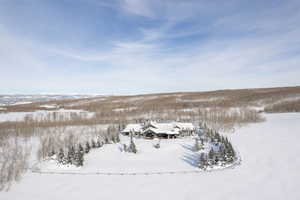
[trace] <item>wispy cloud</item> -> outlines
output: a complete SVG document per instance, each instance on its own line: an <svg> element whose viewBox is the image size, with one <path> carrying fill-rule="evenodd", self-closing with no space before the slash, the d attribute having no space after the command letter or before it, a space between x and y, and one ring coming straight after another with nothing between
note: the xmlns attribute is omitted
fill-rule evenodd
<svg viewBox="0 0 300 200"><path fill-rule="evenodd" d="M299 63L300 43L299 39L300 31L299 16L300 4L296 1L289 1L285 4L272 1L263 3L256 1L248 5L241 1L228 1L220 3L211 3L191 0L185 1L128 0L100 1L89 0L87 5L83 0L80 4L64 5L55 1L53 7L68 6L67 12L75 12L79 9L83 16L74 16L74 20L78 20L74 29L77 34L73 35L69 27L60 31L65 35L71 34L72 40L60 38L56 39L51 36L51 32L44 38L39 34L37 39L35 33L27 35L20 35L17 28L7 19L14 20L19 16L7 16L5 21L0 21L4 25L0 27L1 38L0 55L1 73L0 83L7 85L0 92L18 91L29 92L97 92L105 94L202 90L231 88L280 86L300 84L299 78L300 72ZM91 26L87 26L82 18L90 20ZM93 12L83 12L84 7L90 8ZM51 23L46 17L44 23ZM4 76L5 72L13 77Z"/></svg>

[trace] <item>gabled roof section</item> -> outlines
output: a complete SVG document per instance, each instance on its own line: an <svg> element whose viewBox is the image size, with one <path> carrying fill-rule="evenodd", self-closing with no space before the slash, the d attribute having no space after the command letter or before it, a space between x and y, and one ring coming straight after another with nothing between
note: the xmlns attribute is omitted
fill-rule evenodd
<svg viewBox="0 0 300 200"><path fill-rule="evenodd" d="M176 134L180 134L180 131L185 130L195 130L195 128L193 124L191 123L182 123L178 122L164 123L152 122L154 121L148 123L143 125L141 124L128 124L124 130L121 132L132 132L130 131L139 132L145 132L149 130L157 134L168 134L172 135Z"/></svg>
<svg viewBox="0 0 300 200"><path fill-rule="evenodd" d="M183 130L195 130L195 128L193 124L191 123L184 123L176 122L176 124L175 125L179 128Z"/></svg>
<svg viewBox="0 0 300 200"><path fill-rule="evenodd" d="M170 129L170 130L155 128L151 128L151 127L147 129L143 132L145 132L150 131L155 133L156 134L165 134L172 135L176 135L180 134L178 129Z"/></svg>
<svg viewBox="0 0 300 200"><path fill-rule="evenodd" d="M142 130L142 125L140 124L128 124L124 130L121 132L131 132L132 131L137 132L141 132Z"/></svg>

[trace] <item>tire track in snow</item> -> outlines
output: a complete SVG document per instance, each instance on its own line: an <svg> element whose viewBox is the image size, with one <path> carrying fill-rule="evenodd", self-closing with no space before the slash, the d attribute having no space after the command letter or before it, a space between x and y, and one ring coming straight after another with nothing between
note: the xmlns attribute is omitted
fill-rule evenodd
<svg viewBox="0 0 300 200"><path fill-rule="evenodd" d="M239 157L232 165L226 166L222 168L215 169L199 170L201 169L195 170L173 171L150 172L105 172L97 171L89 172L69 171L45 171L37 169L30 168L31 172L31 173L42 174L49 174L68 175L96 175L115 176L131 176L142 175L146 176L153 175L167 175L186 174L190 174L201 173L218 171L222 171L228 169L233 169L241 164L241 160Z"/></svg>

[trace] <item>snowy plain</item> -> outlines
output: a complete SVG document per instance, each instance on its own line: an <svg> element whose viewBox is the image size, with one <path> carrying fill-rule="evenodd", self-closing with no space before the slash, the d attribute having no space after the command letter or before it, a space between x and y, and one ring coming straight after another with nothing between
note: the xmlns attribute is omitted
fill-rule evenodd
<svg viewBox="0 0 300 200"><path fill-rule="evenodd" d="M235 133L228 135L234 146L239 152L242 157L242 164L234 168L220 171L197 173L193 174L145 175L112 176L102 175L43 174L36 174L28 172L20 182L16 184L7 192L0 193L0 200L37 200L41 199L45 200L66 199L78 200L85 199L147 199L152 200L169 199L176 200L203 199L207 200L226 199L232 200L237 199L277 199L300 199L300 192L299 188L300 182L300 147L299 143L300 135L300 113L288 113L286 114L265 114L267 122L253 124L237 129ZM188 150L182 146L183 141L187 144L192 144L189 140L176 140L174 144L168 144L171 140L161 142L161 149L156 149L158 155L154 157L151 141L142 149L139 155L123 155L117 145L106 146L102 149L89 153L86 158L86 166L79 170L105 170L116 171L121 170L125 171L152 170L156 169L163 170L170 170L193 169L194 167L182 159L182 154ZM137 149L140 143L137 139Z"/></svg>
<svg viewBox="0 0 300 200"><path fill-rule="evenodd" d="M66 117L70 116L73 113L84 115L86 117L91 118L94 114L94 113L82 110L68 109L59 109L57 110L52 111L44 110L39 110L32 112L0 112L0 122L11 121L25 121L23 120L27 117L31 117L34 119L39 120L46 117L48 114L55 113L62 115L63 115Z"/></svg>

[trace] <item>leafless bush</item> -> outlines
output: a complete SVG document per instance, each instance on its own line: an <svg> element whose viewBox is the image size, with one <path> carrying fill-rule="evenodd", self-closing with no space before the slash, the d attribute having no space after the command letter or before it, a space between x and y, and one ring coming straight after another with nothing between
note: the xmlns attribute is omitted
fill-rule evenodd
<svg viewBox="0 0 300 200"><path fill-rule="evenodd" d="M267 106L264 110L266 112L273 113L277 113L294 112L300 112L300 99L296 100L293 100L285 101L277 103Z"/></svg>
<svg viewBox="0 0 300 200"><path fill-rule="evenodd" d="M30 148L25 145L27 144L21 144L18 139L19 138L15 137L13 138L6 138L6 141L1 140L0 147L0 191L9 189L12 183L12 182L20 180L21 175L27 170L28 164L28 159L30 155Z"/></svg>
<svg viewBox="0 0 300 200"><path fill-rule="evenodd" d="M225 132L230 131L234 131L234 128L241 126L242 126L248 123L261 122L265 120L256 110L254 110L246 108L242 108L231 110L219 108L213 108L215 109L205 110L199 110L199 121L205 123L211 128L218 131L223 131Z"/></svg>
<svg viewBox="0 0 300 200"><path fill-rule="evenodd" d="M97 140L102 140L103 143L105 140L112 141L116 136L118 130L114 126L110 126L106 129L102 129L98 126L83 126L81 127L57 127L45 128L40 131L39 142L40 140L37 155L38 160L42 160L48 158L54 153L58 153L60 149L67 151L68 148L72 146L75 147L80 144L84 144L87 142L91 142L92 140L96 141Z"/></svg>

